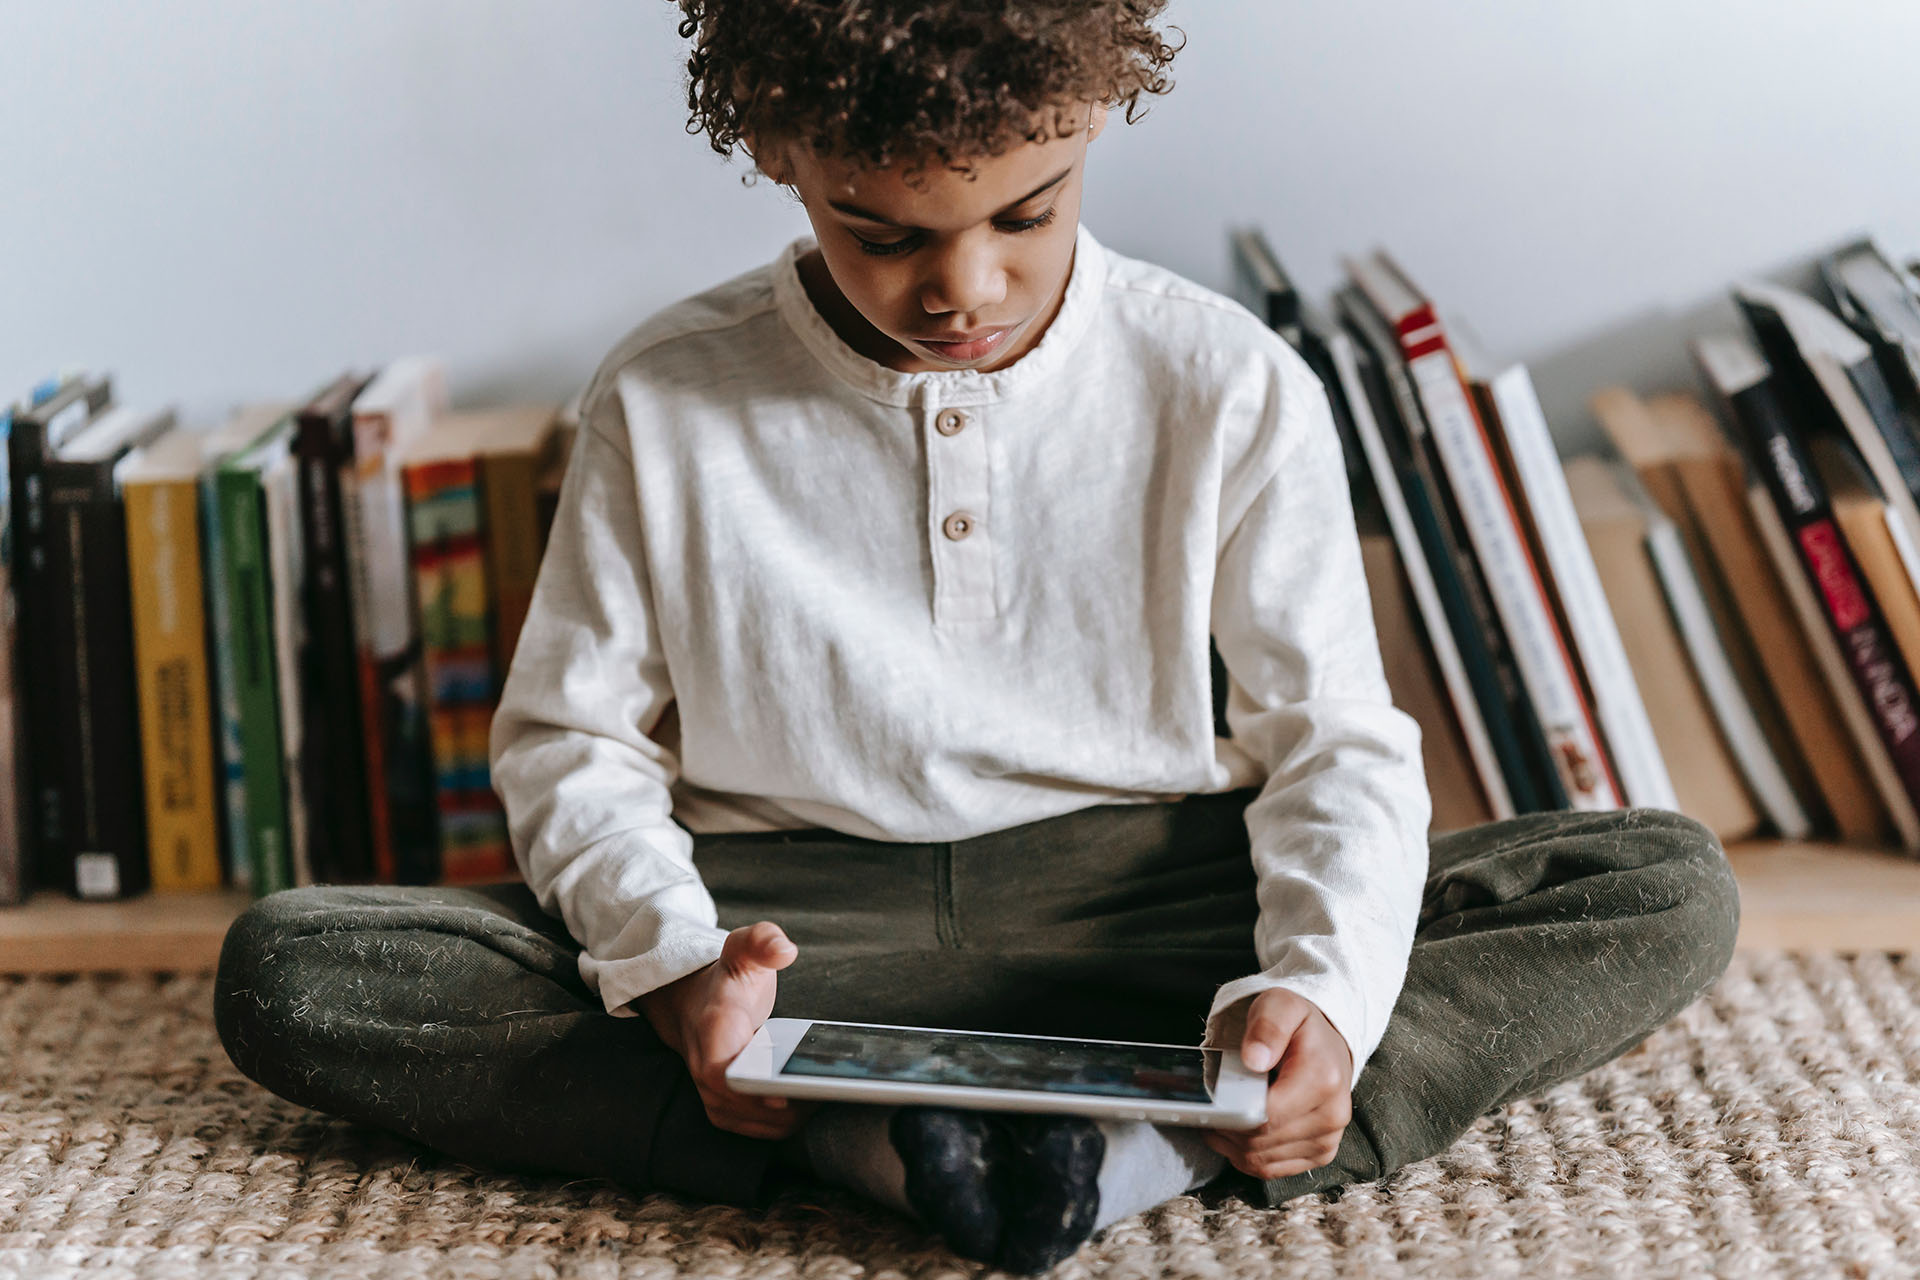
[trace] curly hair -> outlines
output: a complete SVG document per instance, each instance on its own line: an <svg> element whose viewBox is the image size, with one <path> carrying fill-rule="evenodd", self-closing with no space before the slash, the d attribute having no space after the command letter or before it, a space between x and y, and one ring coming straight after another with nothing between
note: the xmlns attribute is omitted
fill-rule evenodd
<svg viewBox="0 0 1920 1280"><path fill-rule="evenodd" d="M1073 132L1072 107L1093 102L1123 108L1130 124L1142 113L1141 98L1172 89L1165 70L1184 43L1171 45L1153 25L1167 0L674 0L683 12L679 33L695 42L687 64L688 133L706 133L713 150L729 158L742 142L761 147L789 139L878 170L906 160L913 169L932 160L966 172L970 158L996 156L1024 141L1041 141Z"/></svg>

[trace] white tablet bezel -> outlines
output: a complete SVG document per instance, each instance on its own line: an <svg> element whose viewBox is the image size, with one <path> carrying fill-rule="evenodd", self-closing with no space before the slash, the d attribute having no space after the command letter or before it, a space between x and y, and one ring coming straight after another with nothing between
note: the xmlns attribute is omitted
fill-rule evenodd
<svg viewBox="0 0 1920 1280"><path fill-rule="evenodd" d="M983 1110L1062 1113L1226 1129L1252 1129L1265 1122L1268 1075L1247 1070L1236 1051L1211 1049L1220 1065L1211 1104L1075 1093L781 1074L786 1061L815 1019L771 1018L758 1030L749 1045L725 1070L729 1086L742 1093L820 1100L857 1101L886 1104L917 1103ZM827 1025L932 1031L944 1034L990 1034L1004 1037L1013 1033L972 1033L947 1029L821 1019ZM1192 1050L1198 1046L1065 1037L1082 1042ZM1030 1039L1055 1039L1064 1037L1017 1036Z"/></svg>

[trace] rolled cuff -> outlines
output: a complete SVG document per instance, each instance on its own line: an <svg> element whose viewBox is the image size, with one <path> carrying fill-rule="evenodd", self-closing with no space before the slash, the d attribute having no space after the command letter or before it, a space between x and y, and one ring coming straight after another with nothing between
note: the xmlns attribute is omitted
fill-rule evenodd
<svg viewBox="0 0 1920 1280"><path fill-rule="evenodd" d="M583 950L579 958L579 971L585 983L599 994L608 1013L628 1018L639 1014L630 1002L718 960L728 931L717 927L690 923L675 928L672 933L642 955L608 960L597 959Z"/></svg>

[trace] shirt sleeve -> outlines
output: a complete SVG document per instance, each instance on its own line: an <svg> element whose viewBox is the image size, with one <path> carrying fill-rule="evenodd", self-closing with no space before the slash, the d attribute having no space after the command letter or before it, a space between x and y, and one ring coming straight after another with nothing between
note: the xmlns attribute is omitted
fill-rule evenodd
<svg viewBox="0 0 1920 1280"><path fill-rule="evenodd" d="M543 909L560 916L582 948L579 971L612 1013L633 1016L629 1001L718 959L726 932L718 927L715 905L691 861L692 836L669 816L678 758L648 736L674 697L655 619L631 454L617 389L589 402L567 470L536 588L490 732L491 778L506 810L516 861Z"/></svg>
<svg viewBox="0 0 1920 1280"><path fill-rule="evenodd" d="M1259 899L1254 946L1262 971L1222 985L1209 1011L1207 1043L1239 1047L1249 999L1268 988L1285 988L1313 1002L1348 1042L1356 1076L1377 1047L1405 976L1424 885L1430 808L1418 723L1393 705L1383 670L1338 436L1324 391L1303 364L1280 366L1265 405L1252 497L1223 496L1222 533L1211 611L1213 633L1229 678L1225 717L1234 742L1266 767L1267 781L1245 812Z"/></svg>

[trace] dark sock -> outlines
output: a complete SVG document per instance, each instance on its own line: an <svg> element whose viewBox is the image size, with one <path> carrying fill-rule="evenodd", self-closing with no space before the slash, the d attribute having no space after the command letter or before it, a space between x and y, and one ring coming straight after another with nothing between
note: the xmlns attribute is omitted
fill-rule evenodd
<svg viewBox="0 0 1920 1280"><path fill-rule="evenodd" d="M779 1145L779 1161L911 1212L963 1256L1027 1275L1043 1271L1071 1254L1095 1231L1101 1199L1099 1177L1108 1145L1097 1122L1078 1116L984 1112L932 1106L879 1107L854 1105L823 1107L797 1136Z"/></svg>
<svg viewBox="0 0 1920 1280"><path fill-rule="evenodd" d="M994 1261L1002 1230L1002 1213L993 1193L992 1170L996 1155L994 1137L982 1113L940 1107L902 1106L893 1115L888 1133L906 1171L906 1196L914 1211L961 1255L983 1261Z"/></svg>
<svg viewBox="0 0 1920 1280"><path fill-rule="evenodd" d="M1106 1148L1105 1137L1095 1121L1083 1116L1038 1114L995 1114L988 1123L1000 1132L1001 1142L995 1164L1003 1222L1001 1240L994 1262L1005 1270L1035 1275L1071 1255L1094 1231L1100 1200L1098 1180Z"/></svg>

